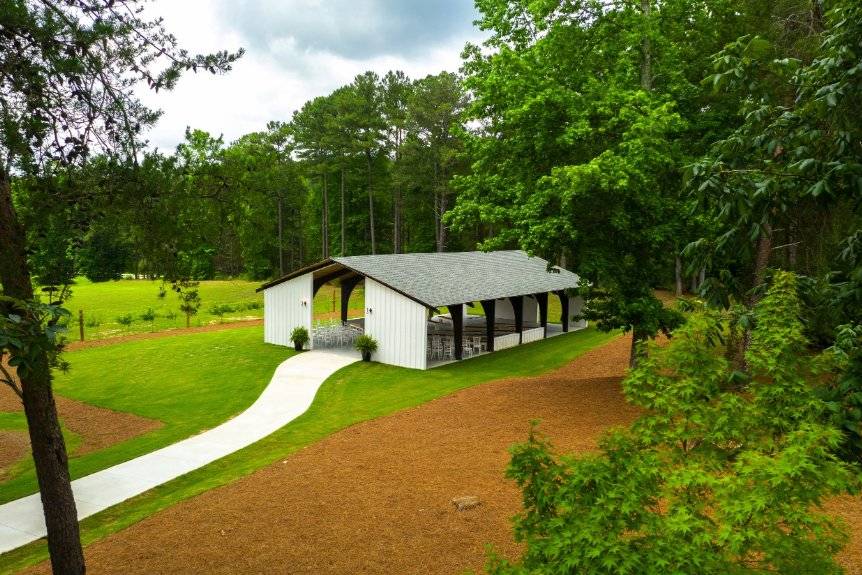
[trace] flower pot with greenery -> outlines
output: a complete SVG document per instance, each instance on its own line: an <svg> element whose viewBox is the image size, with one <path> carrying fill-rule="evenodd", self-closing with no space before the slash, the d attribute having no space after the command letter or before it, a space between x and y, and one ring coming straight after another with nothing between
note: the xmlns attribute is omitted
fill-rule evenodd
<svg viewBox="0 0 862 575"><path fill-rule="evenodd" d="M374 338L368 335L364 334L356 338L355 348L361 352L363 361L370 361L372 353L373 353L377 350L378 344Z"/></svg>
<svg viewBox="0 0 862 575"><path fill-rule="evenodd" d="M290 341L293 341L295 350L298 351L302 351L305 345L309 340L309 333L307 329L302 326L297 326L291 333Z"/></svg>

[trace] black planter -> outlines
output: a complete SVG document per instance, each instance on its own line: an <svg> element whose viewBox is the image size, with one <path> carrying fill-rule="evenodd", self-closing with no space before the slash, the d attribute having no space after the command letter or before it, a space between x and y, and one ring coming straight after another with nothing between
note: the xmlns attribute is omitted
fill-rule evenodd
<svg viewBox="0 0 862 575"><path fill-rule="evenodd" d="M362 351L361 353L363 361L368 362L371 360L371 355L372 355L370 351Z"/></svg>
<svg viewBox="0 0 862 575"><path fill-rule="evenodd" d="M303 350L303 344L295 342L294 343L294 347L295 351L299 352Z"/></svg>

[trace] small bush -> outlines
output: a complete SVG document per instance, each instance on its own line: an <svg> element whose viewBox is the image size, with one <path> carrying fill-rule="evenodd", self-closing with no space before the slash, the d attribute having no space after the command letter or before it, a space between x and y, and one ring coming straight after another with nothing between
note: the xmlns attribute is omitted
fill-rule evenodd
<svg viewBox="0 0 862 575"><path fill-rule="evenodd" d="M256 310L260 309L263 305L259 302L255 301L251 302L249 302L245 304L244 308L247 310Z"/></svg>
<svg viewBox="0 0 862 575"><path fill-rule="evenodd" d="M297 349L301 349L310 339L308 330L302 326L298 326L293 329L291 333L290 339L295 345Z"/></svg>
<svg viewBox="0 0 862 575"><path fill-rule="evenodd" d="M128 326L132 324L134 320L132 314L126 314L116 318L116 321L120 324L124 326Z"/></svg>
<svg viewBox="0 0 862 575"><path fill-rule="evenodd" d="M99 317L95 315L91 315L89 316L85 316L85 326L92 328L98 327L101 325L101 321Z"/></svg>
<svg viewBox="0 0 862 575"><path fill-rule="evenodd" d="M147 310L140 315L140 319L144 321L153 322L157 317L156 313L152 308L148 308Z"/></svg>
<svg viewBox="0 0 862 575"><path fill-rule="evenodd" d="M172 310L170 311L169 311L165 314L165 318L169 320L173 320L177 318L177 313Z"/></svg>
<svg viewBox="0 0 862 575"><path fill-rule="evenodd" d="M378 342L371 336L366 334L361 334L356 340L354 345L357 350L364 353L373 353L377 350L378 346Z"/></svg>

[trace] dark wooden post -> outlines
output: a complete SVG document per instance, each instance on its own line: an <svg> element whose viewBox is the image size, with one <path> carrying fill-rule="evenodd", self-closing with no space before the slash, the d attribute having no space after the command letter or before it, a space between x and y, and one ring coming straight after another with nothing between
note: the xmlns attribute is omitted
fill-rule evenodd
<svg viewBox="0 0 862 575"><path fill-rule="evenodd" d="M567 333L569 330L569 298L565 291L566 290L558 290L553 293L559 297L562 311L561 315L562 331Z"/></svg>
<svg viewBox="0 0 862 575"><path fill-rule="evenodd" d="M84 329L84 314L82 309L79 309L79 327L80 341L83 342L85 338Z"/></svg>
<svg viewBox="0 0 862 575"><path fill-rule="evenodd" d="M548 314L548 292L541 292L541 293L534 294L539 306L540 322L540 326L544 329L543 336L545 339L547 336Z"/></svg>
<svg viewBox="0 0 862 575"><path fill-rule="evenodd" d="M351 278L343 279L340 284L341 300L341 320L343 324L347 324L348 316L349 300L353 290L363 278L363 276L356 276Z"/></svg>
<svg viewBox="0 0 862 575"><path fill-rule="evenodd" d="M523 336L522 337L523 327L523 296L509 297L509 299L512 305L515 318L515 328L519 336L519 344L524 343L522 342Z"/></svg>
<svg viewBox="0 0 862 575"><path fill-rule="evenodd" d="M454 347L454 355L456 360L461 360L463 352L463 304L455 304L447 306L449 310L453 323Z"/></svg>
<svg viewBox="0 0 862 575"><path fill-rule="evenodd" d="M487 351L494 352L495 323L495 316L496 300L483 300L480 302L486 317L486 327Z"/></svg>

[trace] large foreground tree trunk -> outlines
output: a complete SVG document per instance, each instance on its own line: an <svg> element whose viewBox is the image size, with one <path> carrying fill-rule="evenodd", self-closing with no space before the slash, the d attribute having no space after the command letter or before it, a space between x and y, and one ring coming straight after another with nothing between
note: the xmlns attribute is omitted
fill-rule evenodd
<svg viewBox="0 0 862 575"><path fill-rule="evenodd" d="M66 446L62 435L51 386L51 372L47 353L41 351L33 360L29 373L20 373L19 377L23 394L23 401L42 504L44 509L52 567L54 574L83 574L85 570L84 559L80 541L76 507L71 487ZM33 290L26 258L26 243L24 233L12 203L10 181L7 173L0 168L0 277L5 295L22 300L33 300Z"/></svg>

